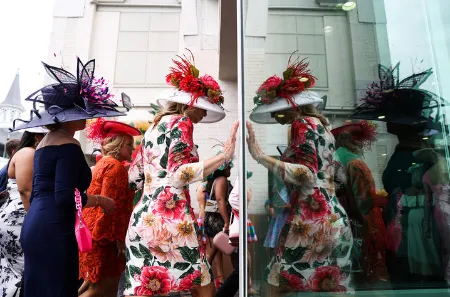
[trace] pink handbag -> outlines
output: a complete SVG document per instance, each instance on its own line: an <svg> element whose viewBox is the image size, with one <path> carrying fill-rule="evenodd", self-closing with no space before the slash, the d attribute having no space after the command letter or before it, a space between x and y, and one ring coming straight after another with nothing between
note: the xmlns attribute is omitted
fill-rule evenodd
<svg viewBox="0 0 450 297"><path fill-rule="evenodd" d="M223 253L227 255L231 255L236 249L236 247L232 246L229 242L229 238L228 234L222 231L218 233L217 233L214 238L213 241L213 245L219 250Z"/></svg>
<svg viewBox="0 0 450 297"><path fill-rule="evenodd" d="M233 209L232 211L231 220L232 221L230 226L229 235L229 241L232 246L237 247L239 246L239 238L240 232L239 223L239 219L238 212Z"/></svg>
<svg viewBox="0 0 450 297"><path fill-rule="evenodd" d="M85 222L82 217L82 207L81 196L79 190L75 188L75 198L76 210L75 229L76 241L77 239L79 250L82 252L88 252L92 250L92 237L88 227L87 227Z"/></svg>

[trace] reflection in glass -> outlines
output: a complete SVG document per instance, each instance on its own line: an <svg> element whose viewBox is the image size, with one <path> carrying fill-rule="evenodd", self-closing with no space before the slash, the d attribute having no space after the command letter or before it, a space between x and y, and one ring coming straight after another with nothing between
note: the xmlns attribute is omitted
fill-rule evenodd
<svg viewBox="0 0 450 297"><path fill-rule="evenodd" d="M285 182L292 206L285 225L282 230L276 247L276 251L266 269L265 276L273 296L281 291L314 291L351 292L353 288L350 282L352 235L349 221L335 194L334 182L336 169L333 154L335 149L334 138L329 129L329 120L317 111L316 106L323 100L315 93L304 90L313 86L315 79L304 60L289 61L288 68L283 73L283 79L273 75L261 85L254 100L256 107L250 116L251 120L258 123L291 124L291 139L280 160L265 155L258 143L252 124L247 122L248 134L248 147L251 155L257 162L277 175Z"/></svg>

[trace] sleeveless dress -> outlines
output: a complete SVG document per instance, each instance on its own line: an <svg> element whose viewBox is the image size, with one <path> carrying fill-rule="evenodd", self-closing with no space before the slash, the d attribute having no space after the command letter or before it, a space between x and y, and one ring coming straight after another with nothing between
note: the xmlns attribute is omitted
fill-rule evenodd
<svg viewBox="0 0 450 297"><path fill-rule="evenodd" d="M214 238L216 234L222 231L224 227L224 221L218 209L216 212L206 212L204 220L205 234L210 238ZM228 197L233 187L232 187L231 183L227 179L227 199L226 204L228 219L231 215L231 207L228 201ZM216 201L214 190L215 181L212 186L211 193L206 193L206 204L208 204L208 200Z"/></svg>
<svg viewBox="0 0 450 297"><path fill-rule="evenodd" d="M195 287L208 285L212 280L211 270L205 254L205 246L199 244L197 235L201 235L191 205L188 185L203 180L203 162L199 162L199 158L193 140L193 125L190 119L186 117L172 115L163 117L156 127L149 129L145 134L141 151L137 156L130 168L129 175L132 190L143 188L143 196L134 209L131 217L126 238L126 246L125 295L134 295L145 296L162 295L174 292L189 290Z"/></svg>
<svg viewBox="0 0 450 297"><path fill-rule="evenodd" d="M351 261L350 257L353 241L349 220L344 209L339 203L334 189L335 162L333 158L334 146L334 137L321 123L317 118L307 117L294 121L291 130L291 143L280 158L284 163L284 168L279 167L275 169L287 186L292 207L291 212L281 233L275 253L265 272L266 279L270 285L279 287L283 290L296 291L331 292L350 293L354 291L351 281Z"/></svg>
<svg viewBox="0 0 450 297"><path fill-rule="evenodd" d="M87 253L79 252L80 262L80 272L79 276L94 283L106 278L115 278L120 277L125 268L125 257L121 252L119 258L116 241L124 242L127 229L131 213L134 194L129 188L128 183L128 173L121 162L111 157L103 157L96 165L93 171L93 178L87 193L93 195L100 195L114 199L115 203L115 211L112 213L105 214L100 207L92 207L83 210L83 217L91 233L93 241L93 249Z"/></svg>
<svg viewBox="0 0 450 297"><path fill-rule="evenodd" d="M78 279L79 274L78 247L75 235L75 207L74 192L76 187L81 192L83 206L88 201L85 192L91 182L91 172L80 146L72 143L56 146L47 146L36 150L34 160L33 187L30 200L31 204L23 225L20 240L24 251L25 259L24 282L24 297L77 297L79 284Z"/></svg>
<svg viewBox="0 0 450 297"><path fill-rule="evenodd" d="M20 287L22 280L24 265L24 254L19 239L20 233L26 213L20 197L15 179L8 179L8 195L7 199L0 209L0 297L18 297L20 293Z"/></svg>

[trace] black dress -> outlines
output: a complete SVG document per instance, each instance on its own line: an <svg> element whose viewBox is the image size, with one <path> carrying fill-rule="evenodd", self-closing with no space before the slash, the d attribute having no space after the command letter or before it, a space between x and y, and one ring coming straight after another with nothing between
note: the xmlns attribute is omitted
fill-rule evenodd
<svg viewBox="0 0 450 297"><path fill-rule="evenodd" d="M81 148L75 144L66 144L58 146L47 146L36 151L34 161L33 188L30 200L31 204L23 225L21 235L21 242L25 257L24 284L24 297L78 297L78 248L75 236L74 226L75 222L75 209L74 191L77 187L82 194L83 205L87 202L87 196L83 193L88 187L91 180L91 171L85 160Z"/></svg>

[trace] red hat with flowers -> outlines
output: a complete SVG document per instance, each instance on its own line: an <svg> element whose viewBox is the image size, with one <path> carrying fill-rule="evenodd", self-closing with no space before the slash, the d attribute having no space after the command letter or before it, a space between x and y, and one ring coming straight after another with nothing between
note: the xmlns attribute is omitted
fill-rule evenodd
<svg viewBox="0 0 450 297"><path fill-rule="evenodd" d="M121 135L128 135L133 137L141 135L141 132L136 128L121 122L116 121L104 120L103 118L99 118L88 123L87 128L87 137L97 143L101 143L107 138L116 136Z"/></svg>
<svg viewBox="0 0 450 297"><path fill-rule="evenodd" d="M164 106L169 101L176 102L199 108L207 111L207 116L204 117L201 122L217 122L221 120L225 117L225 112L223 106L224 100L223 93L219 85L212 76L206 74L200 77L200 72L195 66L194 57L191 51L187 50L191 57L185 55L176 57L179 59L173 59L175 66L170 68L170 72L166 77L166 82L175 88L175 90L167 91L160 94L157 101L160 106Z"/></svg>
<svg viewBox="0 0 450 297"><path fill-rule="evenodd" d="M283 78L276 75L270 77L259 87L253 100L255 107L250 115L251 120L258 123L276 123L275 119L270 115L274 112L311 104L317 105L323 101L317 93L306 90L314 86L316 79L308 68L309 64L305 59L300 60L298 58L292 61L293 53L289 59L287 68L283 73Z"/></svg>
<svg viewBox="0 0 450 297"><path fill-rule="evenodd" d="M376 141L378 133L378 127L375 123L367 121L361 121L357 123L350 123L331 130L331 131L336 139L340 134L345 133L351 135L353 141L360 143L365 147L370 148L371 144Z"/></svg>

